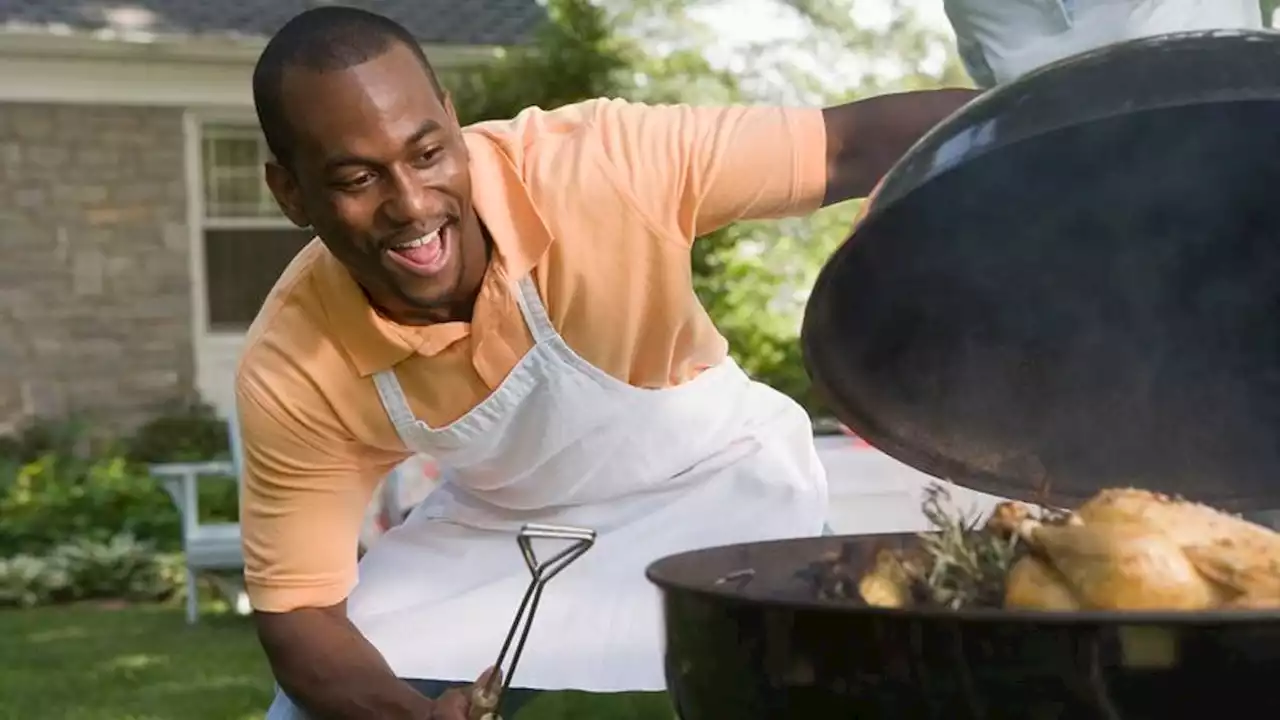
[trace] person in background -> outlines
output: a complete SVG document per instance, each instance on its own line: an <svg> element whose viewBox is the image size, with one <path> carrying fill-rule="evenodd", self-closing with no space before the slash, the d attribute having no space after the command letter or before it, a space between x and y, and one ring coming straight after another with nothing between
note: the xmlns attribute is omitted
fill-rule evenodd
<svg viewBox="0 0 1280 720"><path fill-rule="evenodd" d="M268 718L465 718L467 684L493 663L530 576L513 539L525 523L579 526L598 531L596 546L549 585L514 681L517 688L660 692L664 686L660 597L644 578L645 565L664 555L705 546L820 534L827 514L827 489L807 413L788 397L746 377L692 291L690 250L697 237L737 220L805 215L833 203L864 196L922 134L976 96L974 90L952 89L886 95L826 108L662 106L600 98L553 109L530 108L512 119L461 127L448 94L413 36L389 18L347 7L325 5L287 22L265 47L252 78L256 110L272 156L265 179L286 217L317 235L283 273L249 332L236 378L245 460L242 520L247 582L259 635L280 688ZM357 562L355 547L364 510L379 479L413 452L431 455L454 475Z"/></svg>
<svg viewBox="0 0 1280 720"><path fill-rule="evenodd" d="M419 504L440 484L448 481L448 471L427 455L416 454L397 466L376 488L366 513L360 536L361 553L366 550L383 535L391 529L402 523L414 507Z"/></svg>
<svg viewBox="0 0 1280 720"><path fill-rule="evenodd" d="M943 0L944 9L957 37L957 49L969 75L980 88L991 88L1011 81L1035 69L1064 58L1115 43L1173 32L1204 30L1258 30L1264 27L1258 0Z"/></svg>
<svg viewBox="0 0 1280 720"><path fill-rule="evenodd" d="M1262 30L1268 26L1257 0L943 0L945 11L955 33L959 55L969 75L979 87L989 88L1008 83L1051 62L1120 42L1169 33L1222 30ZM1245 514L1249 520L1280 530L1280 509Z"/></svg>

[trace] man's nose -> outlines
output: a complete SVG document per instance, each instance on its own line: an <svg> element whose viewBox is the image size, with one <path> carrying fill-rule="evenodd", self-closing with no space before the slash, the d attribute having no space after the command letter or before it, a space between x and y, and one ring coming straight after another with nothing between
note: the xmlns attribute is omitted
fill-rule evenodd
<svg viewBox="0 0 1280 720"><path fill-rule="evenodd" d="M407 225L431 221L441 213L440 203L435 192L425 184L417 174L411 171L400 170L391 174L391 180L385 205L388 216L398 225Z"/></svg>

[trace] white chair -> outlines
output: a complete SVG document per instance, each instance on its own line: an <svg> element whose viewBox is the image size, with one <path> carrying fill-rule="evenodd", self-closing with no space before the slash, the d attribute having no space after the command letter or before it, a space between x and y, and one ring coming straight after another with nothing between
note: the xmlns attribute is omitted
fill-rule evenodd
<svg viewBox="0 0 1280 720"><path fill-rule="evenodd" d="M192 463L165 463L150 466L151 475L160 481L180 511L186 574L186 616L189 624L198 622L197 578L201 572L213 572L212 578L222 594L233 602L236 612L247 615L251 610L243 578L244 561L240 523L201 523L199 515L199 486L201 481L212 479L225 483L227 477L234 477L237 484L237 498L241 495L243 480L242 446L237 418L233 412L227 423L232 460ZM378 534L401 521L412 507L402 504L405 495L414 503L426 493L408 483L401 468L396 468L383 484L383 499L388 520L387 527L380 528Z"/></svg>
<svg viewBox="0 0 1280 720"><path fill-rule="evenodd" d="M248 601L243 582L244 559L241 543L241 528L239 522L201 523L199 513L199 485L202 480L214 479L225 483L227 477L235 478L238 498L241 490L243 464L237 418L233 412L227 424L232 460L194 463L163 463L149 466L151 475L160 481L181 513L181 526L186 572L186 618L189 625L198 622L197 576L202 571L239 571L232 577L217 577L219 587L234 602L237 612L248 613Z"/></svg>

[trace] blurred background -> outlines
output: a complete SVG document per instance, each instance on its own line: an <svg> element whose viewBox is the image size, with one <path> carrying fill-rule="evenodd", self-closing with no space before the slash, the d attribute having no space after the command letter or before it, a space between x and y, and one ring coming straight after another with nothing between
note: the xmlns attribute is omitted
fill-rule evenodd
<svg viewBox="0 0 1280 720"><path fill-rule="evenodd" d="M0 719L133 720L260 718L271 696L271 680L248 621L237 575L240 568L235 429L231 416L235 363L246 330L281 270L309 238L282 218L260 177L266 151L253 116L249 77L265 39L289 17L315 3L298 0L142 0L138 1L0 0L0 639ZM828 104L892 90L968 84L939 0L371 0L354 3L393 17L417 33L452 93L463 122L509 117L531 104L547 108L602 95L654 102ZM847 234L858 203L845 203L801 221L737 224L699 240L693 248L697 289L745 369L808 407L831 475L836 530L865 532L914 528L919 475L860 444L831 423L807 382L796 341L805 295L822 261ZM364 543L373 543L448 471L417 457L388 479L369 511ZM549 700L521 717L572 717ZM1263 1L1264 17L1273 17L1278 0Z"/></svg>

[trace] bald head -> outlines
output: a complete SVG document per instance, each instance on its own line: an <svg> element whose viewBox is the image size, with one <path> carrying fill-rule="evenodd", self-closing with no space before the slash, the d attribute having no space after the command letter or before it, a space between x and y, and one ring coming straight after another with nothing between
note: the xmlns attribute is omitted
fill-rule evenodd
<svg viewBox="0 0 1280 720"><path fill-rule="evenodd" d="M410 32L389 18L361 9L342 6L323 6L303 12L291 19L270 39L255 67L253 78L253 93L256 112L268 146L278 162L286 167L291 164L292 143L288 113L283 101L285 77L293 70L326 73L346 70L379 58L398 45L407 48L421 64L437 93L443 93L440 83L423 50Z"/></svg>

